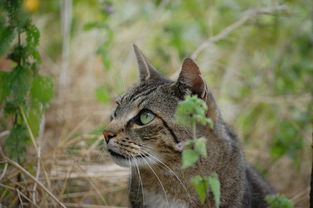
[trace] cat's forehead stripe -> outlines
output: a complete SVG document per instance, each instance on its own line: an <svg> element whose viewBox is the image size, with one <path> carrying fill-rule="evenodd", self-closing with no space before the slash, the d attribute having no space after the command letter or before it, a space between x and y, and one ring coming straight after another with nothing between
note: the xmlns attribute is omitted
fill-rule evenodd
<svg viewBox="0 0 313 208"><path fill-rule="evenodd" d="M146 96L150 94L158 88L156 87L152 87L154 88L149 88L144 91L143 91L140 93L136 95L136 94L131 98L130 98L129 102L133 102L139 98L140 97Z"/></svg>
<svg viewBox="0 0 313 208"><path fill-rule="evenodd" d="M138 88L130 92L125 94L120 100L120 102L127 103L133 102L137 100L138 100L138 98L149 95L151 93L157 89L159 87L155 86L148 86L144 87Z"/></svg>

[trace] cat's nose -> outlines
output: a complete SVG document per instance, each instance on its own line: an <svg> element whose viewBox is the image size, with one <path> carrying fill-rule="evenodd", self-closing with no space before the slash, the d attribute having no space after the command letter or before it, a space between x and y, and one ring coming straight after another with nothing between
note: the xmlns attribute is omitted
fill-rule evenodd
<svg viewBox="0 0 313 208"><path fill-rule="evenodd" d="M116 135L117 134L112 131L108 130L104 130L103 133L106 143L109 143L110 139L114 138Z"/></svg>

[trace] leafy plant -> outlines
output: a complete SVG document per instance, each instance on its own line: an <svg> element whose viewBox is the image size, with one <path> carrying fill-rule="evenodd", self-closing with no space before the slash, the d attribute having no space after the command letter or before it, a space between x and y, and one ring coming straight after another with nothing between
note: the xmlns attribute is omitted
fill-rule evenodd
<svg viewBox="0 0 313 208"><path fill-rule="evenodd" d="M183 147L188 147L182 151L182 168L188 168L195 164L200 157L207 157L206 140L205 138L197 138L196 133L196 127L197 123L204 125L210 125L211 128L213 128L213 121L209 118L206 117L207 106L205 102L201 99L196 96L186 96L184 100L179 103L176 109L175 118L175 122L180 125L188 126L192 126L193 135L193 139L185 142ZM213 173L212 175L203 177L199 176L195 176L191 179L191 183L195 189L199 197L201 203L203 205L210 190L213 194L214 200L217 208L219 207L220 201L220 183L217 174Z"/></svg>
<svg viewBox="0 0 313 208"><path fill-rule="evenodd" d="M13 69L10 71L0 71L0 107L2 107L5 117L1 118L1 124L4 124L4 129L11 129L10 133L5 142L5 147L8 154L11 158L21 162L23 161L22 157L30 141L34 142L34 137L38 136L41 119L43 113L51 100L54 93L53 87L53 83L50 77L40 75L38 65L41 61L37 47L39 43L40 34L38 28L32 24L29 15L22 7L24 1L20 0L13 1L9 0L5 0L0 3L1 18L0 33L2 38L0 42L0 55L6 55L6 59L10 60Z"/></svg>
<svg viewBox="0 0 313 208"><path fill-rule="evenodd" d="M269 208L293 208L294 206L293 202L285 197L285 196L278 194L276 195L269 195L265 197L265 199L269 205Z"/></svg>
<svg viewBox="0 0 313 208"><path fill-rule="evenodd" d="M191 182L195 189L200 199L200 201L202 204L204 203L210 189L212 191L214 198L215 204L216 202L216 207L219 207L220 201L220 183L218 179L218 177L216 173L214 173L210 176L204 176L206 177L196 176L191 179Z"/></svg>
<svg viewBox="0 0 313 208"><path fill-rule="evenodd" d="M182 161L183 163L182 168L187 168L192 166L201 156L203 157L207 157L206 145L206 141L205 138L198 138L200 139L195 139L188 141L184 143L185 147L190 147L190 149L185 149L182 154Z"/></svg>
<svg viewBox="0 0 313 208"><path fill-rule="evenodd" d="M209 124L213 129L213 123L211 119L205 116L205 112L207 111L207 107L205 102L201 99L194 95L195 96L189 96L189 95L185 97L185 100L181 101L178 105L176 109L175 118L175 122L180 125L189 126L193 127L193 135L194 139L196 137L195 132L196 124L199 123L204 124L202 125Z"/></svg>

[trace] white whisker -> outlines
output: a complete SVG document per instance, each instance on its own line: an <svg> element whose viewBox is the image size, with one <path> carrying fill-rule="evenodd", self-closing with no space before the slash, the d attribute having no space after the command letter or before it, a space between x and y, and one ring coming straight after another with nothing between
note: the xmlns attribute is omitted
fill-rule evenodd
<svg viewBox="0 0 313 208"><path fill-rule="evenodd" d="M144 197L143 184L141 176L140 171L135 158L132 158L132 161L134 161L136 169L137 169L138 177L139 175L139 180L141 188L142 196L143 203L143 207L144 207L144 203L145 203Z"/></svg>
<svg viewBox="0 0 313 208"><path fill-rule="evenodd" d="M130 169L130 177L128 187L128 196L130 196L130 191L132 183L132 179L131 181L132 176L131 163L131 159L128 159L128 161Z"/></svg>
<svg viewBox="0 0 313 208"><path fill-rule="evenodd" d="M189 198L191 198L189 193L186 187L174 171L168 166L164 163L158 158L152 154L142 149L143 152L151 157L153 157L150 159L153 159L158 160L156 162L162 165L168 169L176 178L182 186L188 195Z"/></svg>
<svg viewBox="0 0 313 208"><path fill-rule="evenodd" d="M145 159L143 156L142 158L146 163L152 171L156 177L160 184L165 195L165 197L169 208L169 203L165 189L160 179L157 174L156 174L154 170Z"/></svg>

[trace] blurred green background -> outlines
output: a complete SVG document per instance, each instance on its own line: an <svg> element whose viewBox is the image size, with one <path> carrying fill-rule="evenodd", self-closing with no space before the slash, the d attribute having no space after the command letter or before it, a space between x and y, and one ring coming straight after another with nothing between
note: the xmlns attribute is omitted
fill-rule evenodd
<svg viewBox="0 0 313 208"><path fill-rule="evenodd" d="M82 203L89 204L126 206L126 175L123 169L114 169L113 175L106 175L106 170L102 170L101 166L114 167L101 148L101 131L104 127L114 106L114 98L124 92L137 81L138 74L131 44L136 43L151 60L152 64L163 73L175 79L184 57L192 56L200 68L219 105L224 118L235 130L241 139L247 158L273 185L277 191L287 196L295 202L296 207L307 207L311 166L312 121L313 63L313 3L309 0L266 0L262 1L240 0L155 0L151 1L135 0L131 1L95 0L52 1L28 0L24 5L32 17L33 22L39 29L41 35L39 48L42 60L40 67L43 75L53 77L55 88L55 95L44 117L44 128L38 140L45 154L54 155L42 160L49 176L44 178L50 189L69 205ZM71 178L71 175L82 170L82 165L85 169L84 175ZM237 22L241 24L225 34L225 29ZM114 178L114 174L121 170L123 180ZM33 156L30 149L27 157L31 160ZM194 53L198 48L204 46L199 53ZM219 34L226 35L214 41ZM44 202L40 202L42 207L49 206ZM204 44L210 37L212 41L208 44ZM2 194L2 198L14 196ZM36 163L27 163L28 168ZM2 67L6 57L2 57ZM92 167L96 170L89 174ZM95 176L95 172L103 173ZM249 17L242 23L244 17Z"/></svg>

